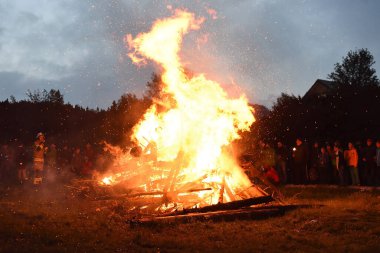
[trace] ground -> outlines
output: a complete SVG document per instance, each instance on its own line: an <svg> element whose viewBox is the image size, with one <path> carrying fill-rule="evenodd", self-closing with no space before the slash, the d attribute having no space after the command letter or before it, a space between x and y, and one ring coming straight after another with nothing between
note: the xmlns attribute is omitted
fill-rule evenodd
<svg viewBox="0 0 380 253"><path fill-rule="evenodd" d="M164 224L148 226L132 226L126 222L128 216L123 208L127 201L123 200L94 201L71 193L64 184L57 183L36 188L30 186L0 186L0 252L285 252L380 252L380 192L372 189L328 187L286 187L282 189L287 203L309 205L305 207L286 212L283 216L273 217L261 220L238 220L227 222L223 221L215 222L209 221L186 223Z"/></svg>

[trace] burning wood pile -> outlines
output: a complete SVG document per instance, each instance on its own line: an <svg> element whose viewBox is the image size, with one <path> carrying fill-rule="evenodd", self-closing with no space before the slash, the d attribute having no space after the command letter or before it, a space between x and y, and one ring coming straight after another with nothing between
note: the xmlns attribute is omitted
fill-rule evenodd
<svg viewBox="0 0 380 253"><path fill-rule="evenodd" d="M140 121L134 128L131 138L136 146L126 151L108 145L116 157L113 174L106 175L99 181L100 185L113 189L125 189L121 197L140 197L142 205L135 205L133 209L143 209L160 213L169 213L184 210L199 209L217 205L226 207L233 206L235 202L239 207L268 202L272 199L267 191L258 185L253 185L238 162L231 143L240 138L241 131L248 131L254 121L253 110L248 104L247 99L243 93L239 98L230 98L219 83L207 79L203 73L190 77L186 75L179 56L183 36L192 30L199 30L205 18L196 18L194 14L181 10L175 10L172 17L156 21L149 32L139 34L134 38L129 33L125 39L130 51L129 56L135 64L141 65L150 60L158 64L162 72L162 91Z"/></svg>

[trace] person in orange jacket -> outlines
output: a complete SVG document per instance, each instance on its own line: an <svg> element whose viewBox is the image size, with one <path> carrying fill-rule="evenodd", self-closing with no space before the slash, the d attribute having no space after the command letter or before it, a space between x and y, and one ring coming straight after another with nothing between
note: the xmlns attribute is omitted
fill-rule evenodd
<svg viewBox="0 0 380 253"><path fill-rule="evenodd" d="M352 142L349 142L348 145L348 151L347 149L344 153L344 157L347 165L350 172L352 183L354 185L360 185L360 182L358 172L358 155L357 151Z"/></svg>

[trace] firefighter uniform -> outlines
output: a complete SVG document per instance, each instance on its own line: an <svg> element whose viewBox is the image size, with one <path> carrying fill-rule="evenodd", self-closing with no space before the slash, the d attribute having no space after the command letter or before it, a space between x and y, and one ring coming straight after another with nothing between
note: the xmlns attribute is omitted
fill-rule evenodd
<svg viewBox="0 0 380 253"><path fill-rule="evenodd" d="M37 139L34 143L33 154L33 159L34 179L34 184L37 185L42 183L42 178L44 166L44 157L46 150L45 146L44 145L45 139L44 134L40 133L37 135Z"/></svg>

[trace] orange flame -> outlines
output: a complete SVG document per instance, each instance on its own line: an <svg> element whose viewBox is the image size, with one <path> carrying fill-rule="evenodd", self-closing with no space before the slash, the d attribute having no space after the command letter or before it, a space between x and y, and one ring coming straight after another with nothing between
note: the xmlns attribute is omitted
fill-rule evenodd
<svg viewBox="0 0 380 253"><path fill-rule="evenodd" d="M157 21L150 32L140 34L133 40L131 35L127 35L127 40L129 47L132 51L129 55L134 63L140 64L148 59L155 61L163 68L162 80L165 85L164 92L171 94L176 103L163 113L159 113L155 104L146 112L143 119L134 129L134 137L140 144L153 141L157 144L158 160L167 161L173 161L178 155L180 151L184 153L188 164L183 169L186 180L193 180L213 170L232 174L236 185L248 185L249 181L226 148L233 141L239 138L239 131L248 130L250 126L255 120L250 107L245 96L235 99L229 99L226 93L218 83L206 79L204 75L197 75L191 78L187 77L180 62L179 53L183 35L192 30L199 29L203 19L196 19L194 14L177 9L173 17Z"/></svg>
<svg viewBox="0 0 380 253"><path fill-rule="evenodd" d="M134 127L132 138L143 147L151 150L154 145L154 152L158 161L166 162L171 170L171 176L179 183L170 190L175 191L177 186L193 182L198 182L211 186L213 192L201 191L197 193L201 199L207 195L211 200L210 205L222 201L233 201L235 193L251 186L251 183L236 161L232 151L231 143L240 138L239 132L248 130L254 121L253 110L248 104L247 98L243 95L237 99L230 99L227 94L216 81L208 80L202 73L189 78L186 74L179 57L183 36L192 30L199 30L204 18L196 18L194 14L183 10L175 10L172 17L156 21L149 32L139 34L134 38L129 34L124 38L130 50L129 56L135 64L140 65L152 60L162 67L163 92L172 98L168 101L158 101L160 106L165 105L165 111L159 108L158 103L154 103L147 111L141 121ZM225 190L229 192L220 200L220 192ZM104 178L103 183L111 182L114 178ZM171 180L169 175L167 180Z"/></svg>

